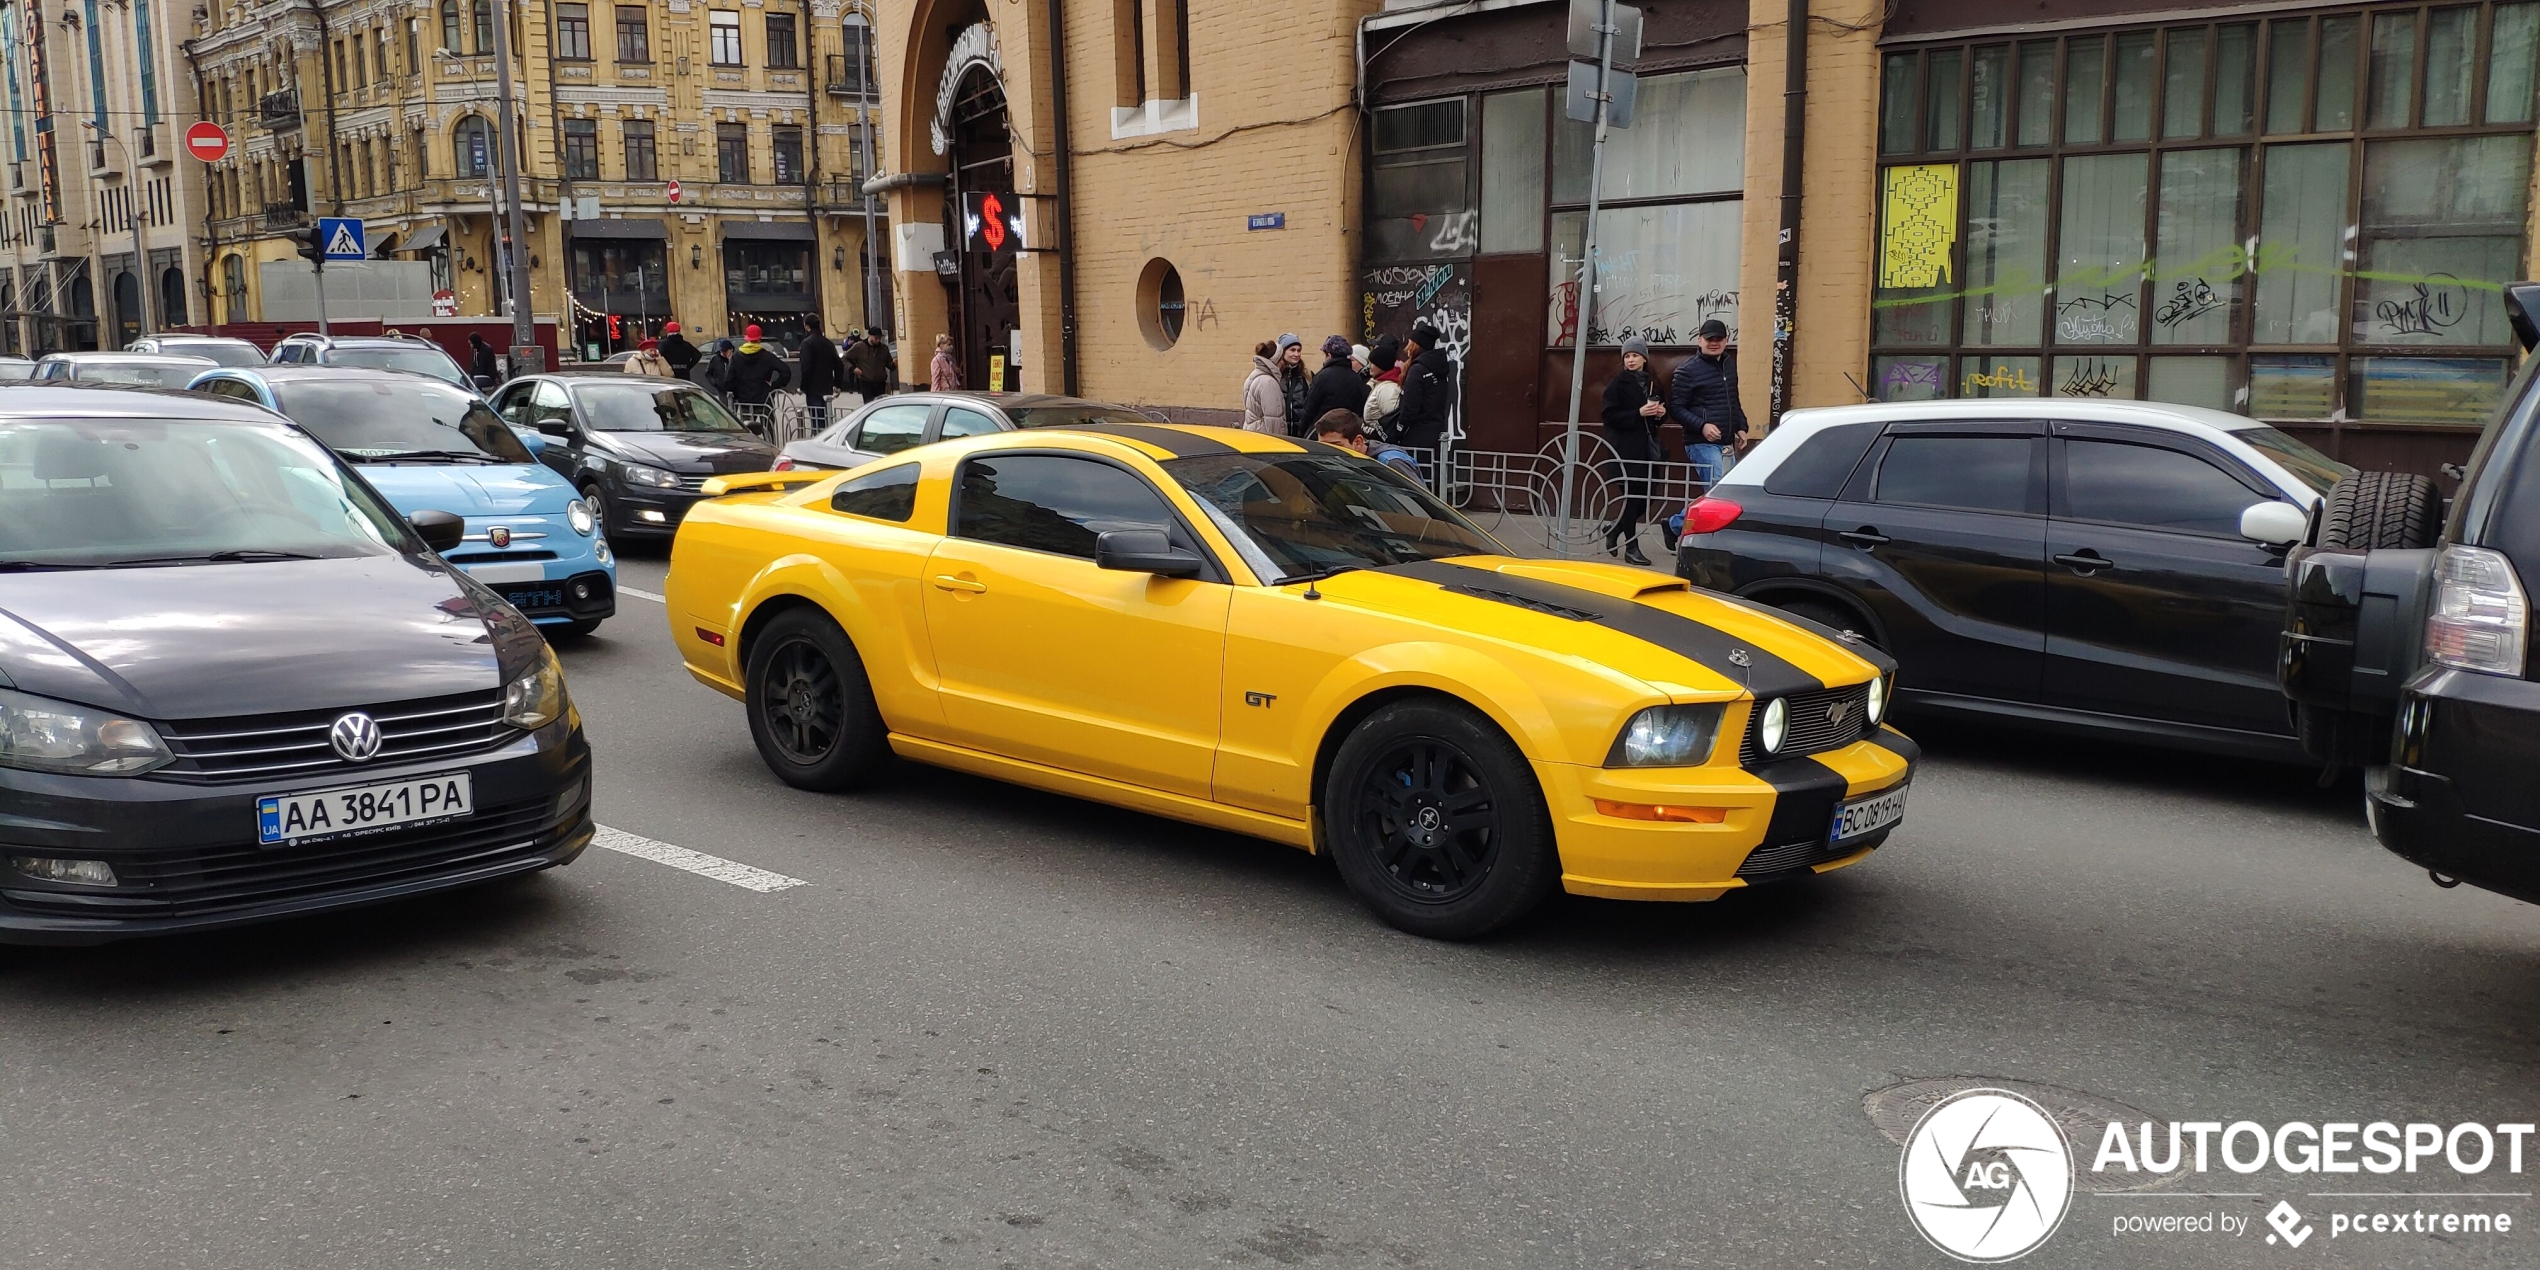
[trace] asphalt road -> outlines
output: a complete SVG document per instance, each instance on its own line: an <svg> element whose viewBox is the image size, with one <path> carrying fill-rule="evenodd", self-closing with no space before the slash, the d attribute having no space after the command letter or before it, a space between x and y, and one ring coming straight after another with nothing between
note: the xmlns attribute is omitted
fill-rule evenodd
<svg viewBox="0 0 2540 1270"><path fill-rule="evenodd" d="M787 790L760 767L738 708L680 673L657 606L629 595L618 619L565 655L597 757L603 823L806 883L762 892L612 850L496 889L249 932L84 950L0 950L0 1262L14 1267L731 1266L1942 1266L1898 1201L1898 1146L1865 1115L1864 1095L1912 1078L1978 1076L2067 1088L2168 1120L2533 1121L2540 909L2429 881L2371 843L2351 783L2325 791L2288 769L1923 726L1929 752L1904 829L1866 864L1807 884L1686 907L1564 900L1513 937L1461 947L1396 935L1367 916L1321 862L1284 848L918 768L889 792L830 798ZM2524 1195L2464 1202L2515 1215L2512 1236L2328 1238L2324 1189L2534 1190L2524 1176L2362 1178L2363 1184L2218 1173L2122 1198L2084 1192L2032 1265L2532 1265L2540 1208ZM2115 1236L2120 1214L2208 1212L2250 1224L2247 1236ZM2262 1244L2266 1206L2288 1197L2322 1227L2300 1250ZM626 585L658 591L660 559L627 561Z"/></svg>

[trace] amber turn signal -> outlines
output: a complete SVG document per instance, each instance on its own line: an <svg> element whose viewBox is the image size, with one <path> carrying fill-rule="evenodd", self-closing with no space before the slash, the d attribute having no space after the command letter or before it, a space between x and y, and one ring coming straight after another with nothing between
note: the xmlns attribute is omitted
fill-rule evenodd
<svg viewBox="0 0 2540 1270"><path fill-rule="evenodd" d="M1715 824L1724 823L1727 809L1716 807L1689 807L1625 803L1596 798L1594 805L1598 814L1625 819L1685 823Z"/></svg>

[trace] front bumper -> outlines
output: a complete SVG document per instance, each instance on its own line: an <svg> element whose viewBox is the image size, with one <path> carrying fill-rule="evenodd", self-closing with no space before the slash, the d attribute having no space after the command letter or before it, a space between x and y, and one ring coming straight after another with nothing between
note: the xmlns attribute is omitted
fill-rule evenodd
<svg viewBox="0 0 2540 1270"><path fill-rule="evenodd" d="M91 944L132 937L222 928L405 898L571 862L592 840L590 756L576 714L486 753L275 781L206 785L140 778L84 778L0 769L0 943ZM266 796L462 771L470 774L475 812L465 819L298 846L260 847L255 832L257 799ZM10 855L107 860L119 878L112 888L35 881L6 866Z"/></svg>
<svg viewBox="0 0 2540 1270"><path fill-rule="evenodd" d="M633 485L620 481L612 481L609 511L612 523L603 528L610 537L660 538L674 535L688 511L704 499L701 492L687 488L673 489Z"/></svg>
<svg viewBox="0 0 2540 1270"><path fill-rule="evenodd" d="M2540 903L2540 795L2529 775L2540 768L2540 683L2428 666L2411 679L2400 696L2392 765L2368 771L2367 813L2378 840L2389 850L2428 870L2526 901Z"/></svg>
<svg viewBox="0 0 2540 1270"><path fill-rule="evenodd" d="M613 574L604 570L594 570L563 577L536 581L486 582L488 586L537 624L553 624L601 621L614 615L616 590Z"/></svg>
<svg viewBox="0 0 2540 1270"><path fill-rule="evenodd" d="M1536 764L1555 821L1565 890L1577 894L1622 899L1697 901L1714 899L1732 889L1831 871L1857 862L1886 840L1894 826L1837 845L1828 840L1835 808L1843 801L1890 789L1910 780L1920 748L1892 728L1881 727L1873 737L1813 756L1742 768L1616 769L1553 763ZM1718 824L1655 822L1606 815L1595 807L1598 802L1723 808L1725 816Z"/></svg>

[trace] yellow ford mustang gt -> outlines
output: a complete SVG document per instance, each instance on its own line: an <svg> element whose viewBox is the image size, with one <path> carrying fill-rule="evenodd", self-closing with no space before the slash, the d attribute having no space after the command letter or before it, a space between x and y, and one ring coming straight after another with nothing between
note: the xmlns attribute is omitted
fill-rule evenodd
<svg viewBox="0 0 2540 1270"><path fill-rule="evenodd" d="M1117 425L1004 433L923 447L844 473L766 473L713 482L676 537L666 593L674 638L695 678L744 702L757 749L780 778L806 789L847 789L874 779L893 755L1331 853L1351 889L1387 921L1423 936L1469 938L1516 920L1552 890L1625 899L1712 900L1730 889L1847 866L1881 844L1900 817L1917 748L1882 722L1894 664L1831 631L1645 570L1516 558L1468 520L1381 465L1332 447L1225 429Z"/></svg>

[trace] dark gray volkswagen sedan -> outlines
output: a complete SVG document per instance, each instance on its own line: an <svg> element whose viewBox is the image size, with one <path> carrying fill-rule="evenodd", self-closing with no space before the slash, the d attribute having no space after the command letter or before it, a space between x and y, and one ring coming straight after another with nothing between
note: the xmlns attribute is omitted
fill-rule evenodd
<svg viewBox="0 0 2540 1270"><path fill-rule="evenodd" d="M458 517L425 509L406 521L322 445L279 417L250 406L179 394L34 386L0 400L0 942L78 943L231 925L409 896L568 863L592 841L589 751L557 661L528 619L436 555L463 531Z"/></svg>

